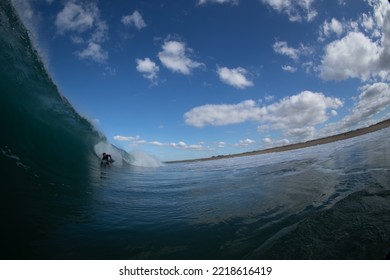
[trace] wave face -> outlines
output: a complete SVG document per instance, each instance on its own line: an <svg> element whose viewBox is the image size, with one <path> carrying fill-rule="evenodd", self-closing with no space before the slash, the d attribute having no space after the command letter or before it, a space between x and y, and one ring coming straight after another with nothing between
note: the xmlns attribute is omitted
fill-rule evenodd
<svg viewBox="0 0 390 280"><path fill-rule="evenodd" d="M102 139L87 120L81 117L60 93L47 72L41 60L32 45L27 32L8 1L2 1L0 8L1 17L0 36L0 85L1 93L0 98L1 108L0 112L1 120L1 135L2 167L12 173L21 168L28 174L41 178L46 177L50 180L54 180L59 177L64 178L70 182L79 179L84 180L84 174L89 172L79 172L91 164L91 156L93 152L93 145Z"/></svg>
<svg viewBox="0 0 390 280"><path fill-rule="evenodd" d="M34 232L41 226L31 222L32 217L28 213L37 203L38 196L48 208L33 213L39 217L43 212L53 210L54 205L48 205L54 202L53 197L61 193L84 192L86 186L90 186L91 172L100 163L94 153L93 146L99 141L105 141L88 121L80 116L69 103L60 93L47 72L40 58L31 43L28 33L8 0L1 0L0 5L0 127L1 132L0 141L0 162L2 178L1 197L1 206L8 210L15 209L13 215L7 215L10 223L15 225L15 230L10 229L9 234L17 237L27 230ZM18 253L18 245L14 243L15 248L9 248L11 256ZM22 252L29 250L25 247ZM28 234L22 238L29 238Z"/></svg>
<svg viewBox="0 0 390 280"><path fill-rule="evenodd" d="M48 73L40 57L34 48L27 31L9 0L1 0L0 5L0 126L1 131L0 142L0 165L2 177L2 186L0 190L0 209L4 213L11 210L12 214L6 216L4 222L10 226L6 234L9 239L15 240L14 244L7 241L2 252L5 256L21 258L30 256L30 248L25 244L31 244L30 240L35 240L37 233L52 228L57 222L58 217L73 219L81 209L77 210L79 206L84 207L92 187L100 178L101 167L99 158L103 152L111 153L115 161L112 167L127 167L136 166L157 167L162 165L160 161L146 154L129 154L107 143L106 139L97 131L89 121L79 115L67 100L60 92Z"/></svg>
<svg viewBox="0 0 390 280"><path fill-rule="evenodd" d="M26 31L7 0L0 0L0 166L1 170L0 205L2 231L0 241L0 258L5 259L383 259L390 246L390 129L335 143L288 152L203 162L167 164L163 166L153 157L140 152L129 154L112 146L96 131L90 123L79 115L59 92L31 44ZM111 153L116 161L112 166L101 165L98 155L105 151Z"/></svg>

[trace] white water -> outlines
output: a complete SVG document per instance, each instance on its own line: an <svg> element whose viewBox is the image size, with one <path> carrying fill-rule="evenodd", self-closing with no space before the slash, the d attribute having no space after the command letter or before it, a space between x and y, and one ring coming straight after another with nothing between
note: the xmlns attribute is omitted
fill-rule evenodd
<svg viewBox="0 0 390 280"><path fill-rule="evenodd" d="M129 154L132 156L132 160L131 164L136 166L143 167L159 167L163 166L162 162L160 161L155 157L154 156L142 151L138 150L134 151Z"/></svg>
<svg viewBox="0 0 390 280"><path fill-rule="evenodd" d="M163 166L162 162L152 155L145 152L139 150L131 152L130 154L126 154L125 152L120 150L114 146L106 142L100 142L94 146L95 155L102 159L102 154L105 153L110 154L115 161L113 165L118 167L122 166L124 162L131 165L135 166L144 167L151 167L149 168L159 167Z"/></svg>
<svg viewBox="0 0 390 280"><path fill-rule="evenodd" d="M113 159L115 160L113 164L115 166L122 166L123 162L123 158L121 154L118 150L117 148L116 148L112 145L106 142L100 142L94 146L95 153L100 159L102 158L102 154L105 153L110 154Z"/></svg>

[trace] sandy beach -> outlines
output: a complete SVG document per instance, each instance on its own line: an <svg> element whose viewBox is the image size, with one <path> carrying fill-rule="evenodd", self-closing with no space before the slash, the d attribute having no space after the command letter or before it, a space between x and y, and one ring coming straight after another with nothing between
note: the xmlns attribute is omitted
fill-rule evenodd
<svg viewBox="0 0 390 280"><path fill-rule="evenodd" d="M201 161L216 160L236 157L249 156L269 153L280 152L298 149L319 145L325 144L337 141L343 140L373 132L386 128L390 127L390 119L383 121L376 124L366 127L343 133L314 140L310 140L306 142L287 145L248 152L241 153L237 154L225 155L220 155L207 158L192 159L188 160L172 161L168 161L164 163L192 162Z"/></svg>

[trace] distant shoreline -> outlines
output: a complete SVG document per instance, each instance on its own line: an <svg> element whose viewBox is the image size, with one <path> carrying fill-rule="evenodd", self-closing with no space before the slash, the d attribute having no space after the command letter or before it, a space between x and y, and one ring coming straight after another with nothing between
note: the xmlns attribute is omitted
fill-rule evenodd
<svg viewBox="0 0 390 280"><path fill-rule="evenodd" d="M202 158L185 160L169 161L164 163L183 163L188 162L207 161L238 157L258 155L262 154L287 151L309 147L319 145L331 143L337 141L344 140L377 131L382 129L390 127L390 119L389 119L367 127L358 129L343 133L335 135L313 140L308 141L303 143L299 143L281 146L248 152L241 153L237 154L215 156L207 158Z"/></svg>

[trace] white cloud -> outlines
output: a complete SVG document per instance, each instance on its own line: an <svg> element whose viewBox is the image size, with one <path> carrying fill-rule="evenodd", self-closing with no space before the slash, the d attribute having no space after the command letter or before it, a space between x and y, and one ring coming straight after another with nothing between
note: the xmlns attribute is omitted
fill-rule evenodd
<svg viewBox="0 0 390 280"><path fill-rule="evenodd" d="M275 97L271 95L265 95L264 100L266 102L271 102ZM262 99L261 102L263 102Z"/></svg>
<svg viewBox="0 0 390 280"><path fill-rule="evenodd" d="M122 142L126 142L131 146L136 146L140 145L147 144L158 147L168 147L181 150L191 150L195 151L208 150L212 150L207 146L205 146L203 142L201 142L197 144L187 144L186 142L182 141L175 142L165 143L158 141L153 141L149 142L143 139L142 140L140 136L127 136L117 135L112 138L117 141Z"/></svg>
<svg viewBox="0 0 390 280"><path fill-rule="evenodd" d="M150 58L149 58L142 59L136 59L137 67L136 66L137 71L141 72L145 78L149 79L152 83L157 83L159 69L159 65L158 67L155 62L151 61Z"/></svg>
<svg viewBox="0 0 390 280"><path fill-rule="evenodd" d="M132 141L139 140L140 138L140 136L126 136L116 135L118 136L114 136L114 140L121 141Z"/></svg>
<svg viewBox="0 0 390 280"><path fill-rule="evenodd" d="M386 70L388 75L387 77L388 79L390 75L388 71L390 70L390 4L387 6L389 7L386 13L385 17L383 21L383 31L382 42L381 40L383 50L379 58L381 70Z"/></svg>
<svg viewBox="0 0 390 280"><path fill-rule="evenodd" d="M378 64L380 53L380 49L378 46L362 33L358 32L349 32L344 38L335 41L331 43L326 47L325 54L322 60L322 64L319 69L320 71L320 77L325 80L343 80L349 78L359 78L363 80L368 80L373 75L378 72Z"/></svg>
<svg viewBox="0 0 390 280"><path fill-rule="evenodd" d="M373 18L376 23L376 24L380 29L384 25L387 17L388 17L388 13L390 10L390 6L388 2L389 1L383 0L376 1L368 0L368 4L373 8Z"/></svg>
<svg viewBox="0 0 390 280"><path fill-rule="evenodd" d="M68 31L75 31L80 33L92 28L98 11L96 6L92 4L83 6L72 2L67 2L64 8L57 16L55 22L58 32L62 34Z"/></svg>
<svg viewBox="0 0 390 280"><path fill-rule="evenodd" d="M344 29L350 30L345 37L332 42L326 46L324 55L322 59L321 64L318 68L320 77L325 80L344 80L350 78L357 78L367 82L369 79L386 81L390 80L390 6L388 1L383 0L379 1L366 1L372 8L372 12L363 14L356 22L351 21L347 24L343 23Z"/></svg>
<svg viewBox="0 0 390 280"><path fill-rule="evenodd" d="M309 56L313 53L313 49L310 47L300 44L299 48L293 48L288 46L287 42L283 41L276 41L273 46L274 52L288 57L296 61L298 60L300 56L304 55Z"/></svg>
<svg viewBox="0 0 390 280"><path fill-rule="evenodd" d="M218 148L225 148L226 142L222 141L216 143Z"/></svg>
<svg viewBox="0 0 390 280"><path fill-rule="evenodd" d="M372 118L377 114L383 111L390 106L390 85L386 83L379 82L361 87L361 94L360 94L357 102L354 107L351 111L351 113L338 122L327 125L322 131L322 134L327 135L335 134L340 132L354 129L358 126L365 123L370 123Z"/></svg>
<svg viewBox="0 0 390 280"><path fill-rule="evenodd" d="M124 136L118 135L113 137L115 141L116 140L122 142L128 142L130 146L135 146L148 143L139 136Z"/></svg>
<svg viewBox="0 0 390 280"><path fill-rule="evenodd" d="M263 143L263 144L268 145L269 145L273 142L271 138L270 137L266 137L262 139Z"/></svg>
<svg viewBox="0 0 390 280"><path fill-rule="evenodd" d="M256 102L252 100L247 100L236 104L230 105L226 104L218 105L213 105L209 104L194 108L185 114L184 116L186 124L197 127L203 127L206 125L220 126L241 123L252 120L259 120L261 113L261 109L256 106Z"/></svg>
<svg viewBox="0 0 390 280"><path fill-rule="evenodd" d="M302 126L304 127L290 128L286 129L282 134L290 139L294 139L294 142L298 142L305 141L315 138L315 137L317 133L316 128L313 126Z"/></svg>
<svg viewBox="0 0 390 280"><path fill-rule="evenodd" d="M288 15L290 21L311 21L317 16L317 12L312 6L315 0L262 0L263 3L268 5L280 13L283 13Z"/></svg>
<svg viewBox="0 0 390 280"><path fill-rule="evenodd" d="M153 141L148 144L150 144L155 146L159 146L160 147L165 145L165 144L158 141Z"/></svg>
<svg viewBox="0 0 390 280"><path fill-rule="evenodd" d="M134 26L139 30L146 27L147 25L144 20L142 16L138 11L134 11L133 14L125 16L122 17L121 21L124 25L129 26Z"/></svg>
<svg viewBox="0 0 390 280"><path fill-rule="evenodd" d="M367 33L368 32L375 29L375 24L373 18L371 16L364 13L363 13L361 17L361 24Z"/></svg>
<svg viewBox="0 0 390 280"><path fill-rule="evenodd" d="M234 146L240 147L244 148L255 143L255 141L248 138L247 139L241 140L240 139L239 143L234 144Z"/></svg>
<svg viewBox="0 0 390 280"><path fill-rule="evenodd" d="M205 148L204 146L200 144L197 144L187 145L185 142L181 141L177 143L170 143L169 146L177 149L190 150L204 150Z"/></svg>
<svg viewBox="0 0 390 280"><path fill-rule="evenodd" d="M260 121L266 124L260 128L277 129L281 129L286 130L318 125L327 121L329 117L328 110L331 109L336 109L342 106L343 102L337 98L327 97L320 93L308 91L304 91L296 95L283 98L282 100L278 102L265 107L265 112Z"/></svg>
<svg viewBox="0 0 390 280"><path fill-rule="evenodd" d="M217 72L221 81L222 81L227 84L239 89L243 89L247 87L253 86L253 82L247 79L245 76L248 73L246 69L240 67L236 68L230 69L226 67L218 67Z"/></svg>
<svg viewBox="0 0 390 280"><path fill-rule="evenodd" d="M95 28L91 35L90 39L89 40L93 42L98 42L100 43L106 41L108 38L108 27L106 23L104 21L98 20L95 25Z"/></svg>
<svg viewBox="0 0 390 280"><path fill-rule="evenodd" d="M162 47L162 51L157 54L162 64L167 68L175 72L187 75L191 73L193 69L197 68L203 65L203 64L195 61L188 57L188 52L191 52L191 49L186 48L185 43L177 41L166 41Z"/></svg>
<svg viewBox="0 0 390 280"><path fill-rule="evenodd" d="M356 107L353 111L353 113L360 116L359 119L363 118L364 119L376 114L381 111L390 106L390 88L389 84L380 82L381 83L377 83L361 87L362 92L359 96L359 101Z"/></svg>
<svg viewBox="0 0 390 280"><path fill-rule="evenodd" d="M262 139L263 145L268 148L274 147L277 146L282 146L290 144L290 141L287 139L275 140L269 137L266 137Z"/></svg>
<svg viewBox="0 0 390 280"><path fill-rule="evenodd" d="M193 144L189 145L183 141L167 143L163 143L158 141L153 141L149 143L149 144L160 147L169 147L182 150L202 150L209 149L206 147L201 143L197 144Z"/></svg>
<svg viewBox="0 0 390 280"><path fill-rule="evenodd" d="M175 148L183 148L187 147L187 145L184 141L180 141L177 143L175 143L173 142L168 145Z"/></svg>
<svg viewBox="0 0 390 280"><path fill-rule="evenodd" d="M337 113L335 109L340 107L344 104L340 99L325 96L321 93L304 91L296 95L290 96L272 104L266 106L260 107L252 100L248 100L235 104L210 105L210 104L194 108L184 115L186 124L201 128L207 125L218 126L242 123L249 121L255 121L259 122L259 132L266 130L281 130L285 136L299 140L307 139L314 137L316 125L322 124Z"/></svg>
<svg viewBox="0 0 390 280"><path fill-rule="evenodd" d="M222 4L229 3L234 4L238 4L239 0L199 0L198 3L198 5L202 5L208 3L213 3Z"/></svg>
<svg viewBox="0 0 390 280"><path fill-rule="evenodd" d="M108 58L108 52L103 49L101 43L105 42L108 38L108 26L105 21L100 19L100 12L96 3L93 2L85 4L80 3L80 4L75 1L68 1L63 8L57 15L55 21L55 25L58 33L62 35L69 33L71 41L75 44L82 46L85 45L84 49L80 51L76 51L75 54L82 59L89 59L100 63L105 62Z"/></svg>
<svg viewBox="0 0 390 280"><path fill-rule="evenodd" d="M283 65L285 66L282 66L282 69L285 71L293 73L297 71L297 68L287 65Z"/></svg>
<svg viewBox="0 0 390 280"><path fill-rule="evenodd" d="M343 24L336 19L334 18L332 18L329 22L327 21L324 22L321 29L321 35L324 37L328 37L332 35L333 34L335 34L340 37L344 31Z"/></svg>
<svg viewBox="0 0 390 280"><path fill-rule="evenodd" d="M277 41L279 42L275 42L275 43L273 46L274 51L279 54L287 56L294 60L297 60L299 56L299 50L297 49L292 48L288 46L287 42L281 41Z"/></svg>
<svg viewBox="0 0 390 280"><path fill-rule="evenodd" d="M77 56L82 59L89 59L93 60L97 62L104 62L108 57L108 53L102 49L102 48L100 45L93 42L90 42L87 47L87 48L79 52L76 52Z"/></svg>

